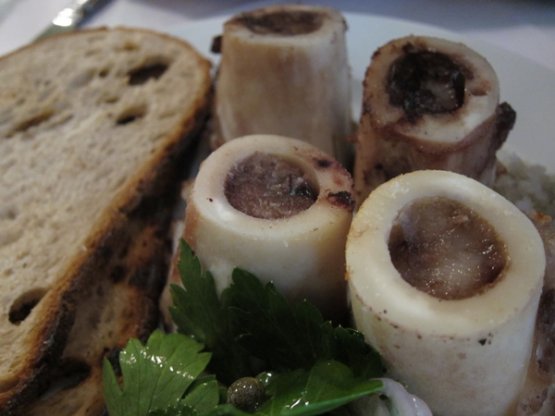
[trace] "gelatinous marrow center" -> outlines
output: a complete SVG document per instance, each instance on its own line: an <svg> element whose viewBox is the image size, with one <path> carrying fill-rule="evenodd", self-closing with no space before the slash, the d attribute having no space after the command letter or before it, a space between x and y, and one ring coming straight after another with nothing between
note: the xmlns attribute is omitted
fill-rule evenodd
<svg viewBox="0 0 555 416"><path fill-rule="evenodd" d="M276 11L262 14L246 14L237 18L238 22L248 28L251 32L261 35L269 35L292 36L309 34L316 31L322 26L323 20L322 14L308 11Z"/></svg>
<svg viewBox="0 0 555 416"><path fill-rule="evenodd" d="M483 292L495 284L501 277L507 262L506 248L491 225L474 211L458 202L444 197L428 197L419 199L401 210L392 228L389 238L389 249L392 261L404 280L419 290L441 299L451 300L468 298Z"/></svg>
<svg viewBox="0 0 555 416"><path fill-rule="evenodd" d="M387 90L391 105L403 108L408 120L414 121L423 114L436 114L452 112L463 106L465 95L465 84L466 80L463 68L446 55L441 53L424 50L417 50L409 43L403 49L403 55L395 60L389 69L387 80Z"/></svg>
<svg viewBox="0 0 555 416"><path fill-rule="evenodd" d="M259 152L255 152L250 156L236 164L228 173L225 181L224 190L226 198L235 209L253 217L267 219L276 219L289 217L309 208L316 201L318 194L318 189L314 186L306 173L296 164L282 157Z"/></svg>

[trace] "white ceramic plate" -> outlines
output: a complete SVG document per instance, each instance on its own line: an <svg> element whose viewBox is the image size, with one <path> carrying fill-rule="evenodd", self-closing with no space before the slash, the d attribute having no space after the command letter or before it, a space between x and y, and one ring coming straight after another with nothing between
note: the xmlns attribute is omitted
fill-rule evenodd
<svg viewBox="0 0 555 416"><path fill-rule="evenodd" d="M362 91L362 80L372 54L377 48L392 39L410 34L436 36L451 40L463 42L487 58L493 66L500 80L501 92L501 100L509 102L517 113L517 122L505 146L508 150L516 152L519 156L528 161L546 166L549 172L555 173L555 130L553 126L555 115L555 73L533 62L494 46L427 25L400 20L361 14L343 13L348 23L347 43L353 78L353 106L355 117L359 113ZM222 26L226 18L216 18L197 22L171 30L173 34L184 38L216 64L219 56L210 53L211 38L222 33Z"/></svg>

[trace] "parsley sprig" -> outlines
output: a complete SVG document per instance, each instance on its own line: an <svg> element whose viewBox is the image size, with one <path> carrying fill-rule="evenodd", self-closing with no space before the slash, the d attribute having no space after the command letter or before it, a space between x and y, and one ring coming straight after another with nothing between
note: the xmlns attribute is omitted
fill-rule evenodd
<svg viewBox="0 0 555 416"><path fill-rule="evenodd" d="M179 268L184 286L175 285L171 288L173 301L171 312L179 333L166 335L156 330L144 346L132 339L120 355L123 383L119 383L112 367L106 359L104 363L104 386L108 410L111 416L151 415L162 416L178 415L205 416L230 415L240 416L247 414L226 403L221 394L221 387L241 377L265 374L267 400L255 411L258 416L309 416L331 411L353 400L381 391L382 382L370 379L383 375L383 368L378 354L365 343L361 334L352 329L334 325L323 319L318 309L306 301L290 304L271 283L263 284L253 275L244 270L234 269L232 276L232 284L218 297L213 277L208 271L202 270L199 260L185 243L181 242Z"/></svg>
<svg viewBox="0 0 555 416"><path fill-rule="evenodd" d="M115 373L108 360L104 360L104 394L110 415L146 415L153 411L174 407L193 409L201 412L213 409L219 402L219 387L214 377L201 377L210 359L210 353L202 352L203 345L186 336L179 334L164 334L159 331L155 331L144 346L136 339L130 340L125 349L120 352L119 360L124 383L120 387Z"/></svg>

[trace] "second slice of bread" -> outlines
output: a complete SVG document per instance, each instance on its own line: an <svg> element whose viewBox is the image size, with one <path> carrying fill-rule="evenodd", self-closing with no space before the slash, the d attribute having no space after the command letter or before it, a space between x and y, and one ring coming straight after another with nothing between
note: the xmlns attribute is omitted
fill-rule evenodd
<svg viewBox="0 0 555 416"><path fill-rule="evenodd" d="M210 64L184 41L142 30L119 28L86 31L54 37L29 46L0 59L0 244L0 414L9 413L33 393L63 350L80 302L86 301L81 294L97 279L95 264L113 253L117 230L125 229L129 214L139 205L144 195L149 194L200 127L207 113L210 95Z"/></svg>

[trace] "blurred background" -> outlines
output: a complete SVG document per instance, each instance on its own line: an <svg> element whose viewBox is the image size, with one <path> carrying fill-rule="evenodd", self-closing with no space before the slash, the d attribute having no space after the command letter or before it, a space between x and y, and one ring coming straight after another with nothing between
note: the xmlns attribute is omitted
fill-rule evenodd
<svg viewBox="0 0 555 416"><path fill-rule="evenodd" d="M407 20L435 26L478 38L528 58L555 71L555 1L551 0L341 0L293 1L289 3L321 4L334 7L346 12L354 12ZM225 15L273 3L286 3L272 1L222 0L109 0L105 6L85 22L84 26L111 25L124 25L139 26L162 30L170 30L193 21ZM69 4L72 0L0 0L0 55L33 40L49 23L59 11Z"/></svg>

